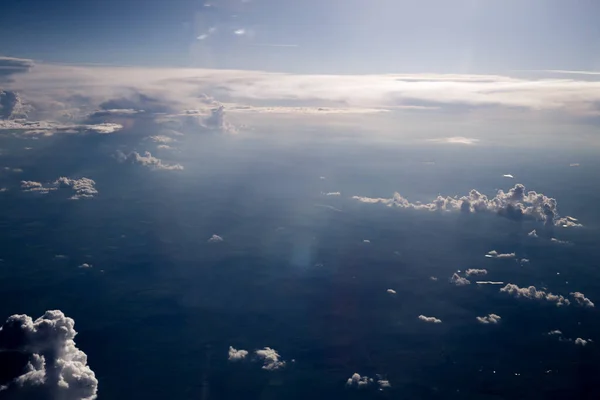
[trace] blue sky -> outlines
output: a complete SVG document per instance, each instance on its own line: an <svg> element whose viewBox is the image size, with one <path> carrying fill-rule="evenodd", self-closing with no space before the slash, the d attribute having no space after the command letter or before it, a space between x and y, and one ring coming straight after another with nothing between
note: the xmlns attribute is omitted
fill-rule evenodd
<svg viewBox="0 0 600 400"><path fill-rule="evenodd" d="M183 66L287 71L299 73L370 73L415 72L489 73L520 69L549 69L600 70L600 29L595 20L600 13L600 3L593 1L530 0L526 1L508 0L427 0L418 2L401 0L364 1L218 0L208 4L190 0L89 0L8 0L3 3L0 19L0 47L5 55L57 62L82 63L103 63L146 66Z"/></svg>

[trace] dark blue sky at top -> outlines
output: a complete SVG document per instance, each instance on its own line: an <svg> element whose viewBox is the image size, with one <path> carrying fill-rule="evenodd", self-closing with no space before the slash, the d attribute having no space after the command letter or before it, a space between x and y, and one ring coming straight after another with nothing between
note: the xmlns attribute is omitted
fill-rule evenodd
<svg viewBox="0 0 600 400"><path fill-rule="evenodd" d="M581 0L568 2L553 0L516 1L432 0L421 2L384 0L370 3L356 0L341 2L309 0L301 2L268 0L234 1L216 0L208 7L196 0L108 0L104 1L44 0L3 1L0 17L0 50L8 55L62 62L85 62L148 65L172 65L287 70L298 72L424 72L492 72L513 69L596 69L600 67L599 48L600 29L594 20L600 13L600 3ZM195 39L212 27L217 31L203 42ZM264 44L291 44L297 47L273 47ZM234 35L237 29L244 29L245 35Z"/></svg>

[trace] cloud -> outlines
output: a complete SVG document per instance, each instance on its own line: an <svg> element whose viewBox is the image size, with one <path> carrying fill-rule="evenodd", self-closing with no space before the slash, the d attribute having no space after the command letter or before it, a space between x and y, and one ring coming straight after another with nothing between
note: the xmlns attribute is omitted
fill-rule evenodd
<svg viewBox="0 0 600 400"><path fill-rule="evenodd" d="M150 168L154 170L177 170L179 171L184 169L183 165L177 164L164 164L161 159L152 156L150 152L146 151L143 156L138 153L134 151L127 154L119 151L117 154L117 159L122 162L133 164L138 164Z"/></svg>
<svg viewBox="0 0 600 400"><path fill-rule="evenodd" d="M428 141L438 143L456 144L469 145L473 145L478 143L479 139L463 137L447 137L445 138L440 138L428 139Z"/></svg>
<svg viewBox="0 0 600 400"><path fill-rule="evenodd" d="M509 283L504 287L500 289L500 291L511 295L517 298L524 298L538 300L542 300L552 302L559 306L570 305L570 301L561 295L555 295L551 293L548 293L542 290L537 290L534 286L530 286L527 288L521 288L514 284Z"/></svg>
<svg viewBox="0 0 600 400"><path fill-rule="evenodd" d="M238 350L230 346L228 352L228 360L231 361L239 361L245 359L249 353L245 350Z"/></svg>
<svg viewBox="0 0 600 400"><path fill-rule="evenodd" d="M537 231L535 229L528 233L528 235L529 237L536 238L538 237Z"/></svg>
<svg viewBox="0 0 600 400"><path fill-rule="evenodd" d="M490 258L515 258L517 254L513 253L499 253L495 250L492 250L485 255L485 257Z"/></svg>
<svg viewBox="0 0 600 400"><path fill-rule="evenodd" d="M339 196L342 194L339 192L329 192L324 194L327 196Z"/></svg>
<svg viewBox="0 0 600 400"><path fill-rule="evenodd" d="M592 341L591 339L586 340L581 338L576 338L574 342L577 345L586 346L589 342L593 342Z"/></svg>
<svg viewBox="0 0 600 400"><path fill-rule="evenodd" d="M87 263L84 263L80 265L79 264L78 268L89 269L87 268L92 268L92 265Z"/></svg>
<svg viewBox="0 0 600 400"><path fill-rule="evenodd" d="M379 390L383 390L389 388L391 388L392 385L390 384L389 380L385 379L378 379L377 383L379 386Z"/></svg>
<svg viewBox="0 0 600 400"><path fill-rule="evenodd" d="M246 34L246 30L242 28L238 29L233 31L235 32L233 32L235 35L242 36Z"/></svg>
<svg viewBox="0 0 600 400"><path fill-rule="evenodd" d="M10 82L11 76L18 74L28 73L34 65L33 60L10 57L0 56L0 83L6 82Z"/></svg>
<svg viewBox="0 0 600 400"><path fill-rule="evenodd" d="M175 141L174 139L168 136L162 135L157 135L153 136L150 136L149 139L151 140L155 143L159 143L164 144L171 143Z"/></svg>
<svg viewBox="0 0 600 400"><path fill-rule="evenodd" d="M363 203L374 204L383 204L389 207L393 207L431 211L458 211L466 213L494 213L512 220L532 219L543 221L548 225L567 227L576 227L583 226L571 217L559 217L556 200L545 195L534 191L526 192L525 185L517 184L507 192L499 190L494 198L490 198L474 189L470 191L468 195L458 198L438 196L432 203L412 203L403 197L399 193L395 193L392 198L372 198L353 195L353 199Z"/></svg>
<svg viewBox="0 0 600 400"><path fill-rule="evenodd" d="M530 263L530 260L525 258L524 258L520 260L520 265L523 266L524 266Z"/></svg>
<svg viewBox="0 0 600 400"><path fill-rule="evenodd" d="M450 279L450 282L458 286L470 285L468 284L472 283L467 279L463 277L461 277L456 273L454 273Z"/></svg>
<svg viewBox="0 0 600 400"><path fill-rule="evenodd" d="M476 281L476 284L483 285L502 285L505 283L501 281Z"/></svg>
<svg viewBox="0 0 600 400"><path fill-rule="evenodd" d="M418 319L425 322L438 324L442 323L442 320L434 317L428 317L423 315L419 315Z"/></svg>
<svg viewBox="0 0 600 400"><path fill-rule="evenodd" d="M280 369L285 367L286 363L279 358L281 358L277 351L268 347L263 348L265 349L255 351L256 356L264 362L263 369L271 371Z"/></svg>
<svg viewBox="0 0 600 400"><path fill-rule="evenodd" d="M575 301L578 305L586 307L595 307L594 303L586 297L583 293L579 292L571 292L570 295Z"/></svg>
<svg viewBox="0 0 600 400"><path fill-rule="evenodd" d="M501 318L501 317L493 313L483 317L476 317L477 321L483 324L496 324L500 322Z"/></svg>
<svg viewBox="0 0 600 400"><path fill-rule="evenodd" d="M224 240L221 236L214 234L208 239L209 244L210 243L212 243L223 242Z"/></svg>
<svg viewBox="0 0 600 400"><path fill-rule="evenodd" d="M465 273L467 277L472 276L483 276L487 275L488 271L485 269L467 269Z"/></svg>
<svg viewBox="0 0 600 400"><path fill-rule="evenodd" d="M508 178L512 178L510 179L514 178L514 176L510 174L504 174L503 177Z"/></svg>
<svg viewBox="0 0 600 400"><path fill-rule="evenodd" d="M74 329L74 320L65 316L60 310L48 311L41 317L35 320L26 315L14 315L8 318L0 330L0 348L3 352L10 351L26 354L30 359L23 374L13 379L5 390L17 393L21 390L34 394L31 398L54 398L68 400L92 400L97 397L98 383L94 373L87 364L87 355L77 347L73 339L77 333Z"/></svg>
<svg viewBox="0 0 600 400"><path fill-rule="evenodd" d="M42 183L34 181L21 181L21 190L25 192L34 192L42 194L46 194L53 190L57 190L56 189L55 187L45 187Z"/></svg>
<svg viewBox="0 0 600 400"><path fill-rule="evenodd" d="M387 289L387 290L386 292L390 294L395 295L396 293L396 291L392 289Z"/></svg>
<svg viewBox="0 0 600 400"><path fill-rule="evenodd" d="M85 177L78 179L72 179L65 177L60 177L52 184L58 188L70 188L76 193L69 199L76 200L96 197L95 196L99 193L95 188L95 182L91 179Z"/></svg>
<svg viewBox="0 0 600 400"><path fill-rule="evenodd" d="M578 163L572 163L568 165L571 167L578 167L581 165Z"/></svg>
<svg viewBox="0 0 600 400"><path fill-rule="evenodd" d="M373 381L373 379L368 377L369 376L362 376L357 373L355 373L347 380L346 385L350 387L359 388L364 388L370 385Z"/></svg>
<svg viewBox="0 0 600 400"><path fill-rule="evenodd" d="M560 244L571 244L571 242L567 241L560 240L556 238L552 238L549 240L553 243Z"/></svg>
<svg viewBox="0 0 600 400"><path fill-rule="evenodd" d="M554 330L549 332L548 331L548 335L552 335L550 336L556 335L560 335L558 336L562 335L562 331L558 330Z"/></svg>

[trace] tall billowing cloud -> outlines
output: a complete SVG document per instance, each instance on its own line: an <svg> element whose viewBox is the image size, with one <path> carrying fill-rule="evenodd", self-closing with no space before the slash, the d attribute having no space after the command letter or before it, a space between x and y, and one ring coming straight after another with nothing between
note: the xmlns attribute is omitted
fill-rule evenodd
<svg viewBox="0 0 600 400"><path fill-rule="evenodd" d="M243 349L238 350L230 346L228 352L228 360L231 361L239 361L245 359L247 356L249 354L247 350L243 350Z"/></svg>
<svg viewBox="0 0 600 400"><path fill-rule="evenodd" d="M77 333L74 329L74 320L65 316L60 310L48 311L41 317L35 320L26 315L14 315L8 318L0 329L0 351L11 352L17 352L28 355L29 360L22 373L1 389L9 393L17 393L22 390L33 398L51 398L65 400L92 400L97 398L98 382L94 373L87 364L87 355L77 347L74 338Z"/></svg>
<svg viewBox="0 0 600 400"><path fill-rule="evenodd" d="M281 357L277 351L269 347L265 347L264 349L258 350L255 351L256 356L263 361L263 369L271 371L280 369L285 367L286 363L285 361L281 360Z"/></svg>
<svg viewBox="0 0 600 400"><path fill-rule="evenodd" d="M468 195L457 198L439 196L430 203L412 203L396 192L392 198L373 198L358 196L352 198L362 203L383 204L389 207L395 207L419 210L438 211L458 211L468 213L492 212L513 220L532 219L543 221L548 225L567 227L581 226L576 219L569 217L559 217L556 200L545 195L534 191L527 192L524 185L517 184L507 192L499 190L494 198L490 198L474 189L470 191Z"/></svg>

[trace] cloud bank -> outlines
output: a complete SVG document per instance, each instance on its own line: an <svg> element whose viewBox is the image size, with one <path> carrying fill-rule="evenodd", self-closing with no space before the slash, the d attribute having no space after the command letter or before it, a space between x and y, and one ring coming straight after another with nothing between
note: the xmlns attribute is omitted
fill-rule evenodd
<svg viewBox="0 0 600 400"><path fill-rule="evenodd" d="M517 184L507 192L499 190L494 198L490 198L474 189L470 191L468 195L458 198L438 196L435 200L429 203L412 203L396 192L392 198L373 198L353 195L353 199L363 203L372 204L381 204L391 207L419 210L434 211L458 211L466 213L494 213L512 220L532 219L542 221L547 225L566 227L582 226L573 217L559 217L556 200L545 195L534 191L527 192L524 185Z"/></svg>
<svg viewBox="0 0 600 400"><path fill-rule="evenodd" d="M98 382L94 373L87 364L87 355L75 346L74 338L77 333L74 329L74 323L73 319L66 317L60 310L48 311L41 317L35 320L26 315L14 315L8 318L0 329L0 350L5 351L15 351L29 355L29 361L22 375L18 376L4 388L7 392L22 391L33 396L31 398L52 398L68 400L92 400L97 398Z"/></svg>
<svg viewBox="0 0 600 400"><path fill-rule="evenodd" d="M516 298L524 298L529 299L546 301L554 303L558 306L566 306L570 305L570 301L566 298L561 295L555 295L551 293L548 293L542 290L537 290L534 286L530 286L527 288L521 288L514 284L509 283L504 287L500 289L500 292L506 293Z"/></svg>
<svg viewBox="0 0 600 400"><path fill-rule="evenodd" d="M155 170L182 171L185 168L179 164L169 164L163 163L161 159L154 157L151 153L147 151L142 156L137 152L133 151L127 154L119 151L117 154L117 159L121 162L132 164L137 164Z"/></svg>

